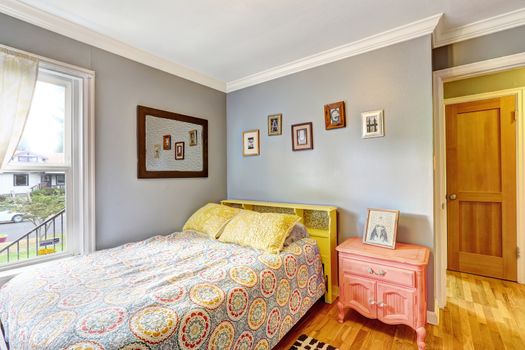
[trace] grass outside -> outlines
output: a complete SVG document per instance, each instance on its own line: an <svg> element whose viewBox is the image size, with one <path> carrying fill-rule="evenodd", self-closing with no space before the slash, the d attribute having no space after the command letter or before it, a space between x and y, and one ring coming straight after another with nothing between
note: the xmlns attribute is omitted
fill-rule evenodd
<svg viewBox="0 0 525 350"><path fill-rule="evenodd" d="M17 247L18 246L14 245L9 248L9 259L6 251L0 253L0 266L8 263L12 263L26 260L34 258L38 256L44 255L51 254L55 252L61 252L65 250L65 244L63 239L57 244L53 247L52 245L47 247L39 247L39 254L37 254L36 244L36 240L36 238L29 239L29 250L25 239L20 242L19 250L17 253ZM0 251L4 248L12 242L6 242L4 243L0 243Z"/></svg>

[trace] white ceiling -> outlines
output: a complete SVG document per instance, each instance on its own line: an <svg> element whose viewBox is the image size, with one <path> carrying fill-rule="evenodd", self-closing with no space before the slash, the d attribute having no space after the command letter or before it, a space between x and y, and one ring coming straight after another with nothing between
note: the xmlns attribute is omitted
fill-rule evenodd
<svg viewBox="0 0 525 350"><path fill-rule="evenodd" d="M228 82L338 46L351 42L439 13L444 13L443 23L448 29L525 7L525 1L521 0L229 0L156 0L139 1L119 0L22 0L24 3L84 26L90 29L202 73L221 81Z"/></svg>

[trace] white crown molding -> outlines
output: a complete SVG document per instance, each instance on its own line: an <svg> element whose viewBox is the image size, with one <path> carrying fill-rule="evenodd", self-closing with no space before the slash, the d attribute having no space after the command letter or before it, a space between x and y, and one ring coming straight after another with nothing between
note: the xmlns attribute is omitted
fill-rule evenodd
<svg viewBox="0 0 525 350"><path fill-rule="evenodd" d="M443 28L438 28L433 38L433 45L435 48L470 39L525 25L525 8L516 10L489 18L474 22L461 26L449 29Z"/></svg>
<svg viewBox="0 0 525 350"><path fill-rule="evenodd" d="M225 92L227 86L224 82L211 77L138 48L134 47L70 21L15 0L0 0L0 12L32 24L82 42L152 67L177 76L220 91Z"/></svg>
<svg viewBox="0 0 525 350"><path fill-rule="evenodd" d="M244 77L227 83L226 92L231 92L271 80L288 75L357 55L402 42L433 33L433 32L443 14L438 14L433 16L420 20L374 35L309 56Z"/></svg>

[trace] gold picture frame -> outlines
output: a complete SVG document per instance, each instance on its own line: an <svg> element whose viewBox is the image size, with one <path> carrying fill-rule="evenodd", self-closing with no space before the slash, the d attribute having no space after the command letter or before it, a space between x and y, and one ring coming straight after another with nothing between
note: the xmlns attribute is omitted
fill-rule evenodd
<svg viewBox="0 0 525 350"><path fill-rule="evenodd" d="M274 114L268 116L268 136L273 136L282 135L282 114Z"/></svg>
<svg viewBox="0 0 525 350"><path fill-rule="evenodd" d="M260 133L258 129L256 130L243 131L243 156L256 156L260 155Z"/></svg>

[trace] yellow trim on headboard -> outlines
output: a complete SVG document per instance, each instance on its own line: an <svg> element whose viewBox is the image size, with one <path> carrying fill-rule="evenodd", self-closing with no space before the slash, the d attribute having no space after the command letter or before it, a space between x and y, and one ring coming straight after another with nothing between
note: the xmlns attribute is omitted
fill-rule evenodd
<svg viewBox="0 0 525 350"><path fill-rule="evenodd" d="M248 200L222 200L221 204L230 206L239 207L246 210L262 211L267 212L279 212L292 213L301 217L301 221L306 227L309 233L310 237L316 240L319 247L324 268L325 277L327 286L327 291L325 295L325 302L331 303L338 294L337 256L335 248L337 244L337 208L333 206L328 206L286 203L254 201Z"/></svg>

